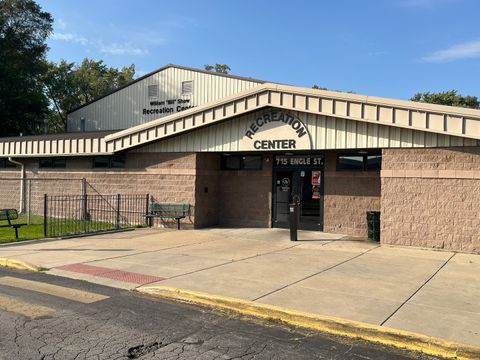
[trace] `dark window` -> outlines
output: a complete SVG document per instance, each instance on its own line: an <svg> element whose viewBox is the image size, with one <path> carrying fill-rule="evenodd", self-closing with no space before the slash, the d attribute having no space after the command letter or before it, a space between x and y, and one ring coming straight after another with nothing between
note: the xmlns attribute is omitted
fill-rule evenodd
<svg viewBox="0 0 480 360"><path fill-rule="evenodd" d="M239 156L235 156L227 155L223 157L223 168L227 170L239 170L241 167L241 160Z"/></svg>
<svg viewBox="0 0 480 360"><path fill-rule="evenodd" d="M262 166L262 156L258 155L254 155L256 156L244 156L242 157L243 163L243 169L254 170L261 170Z"/></svg>
<svg viewBox="0 0 480 360"><path fill-rule="evenodd" d="M381 169L381 164L382 156L379 154L337 154L337 171L377 171Z"/></svg>
<svg viewBox="0 0 480 360"><path fill-rule="evenodd" d="M224 154L226 155L222 155L221 164L221 168L224 170L262 170L262 155L228 155Z"/></svg>
<svg viewBox="0 0 480 360"><path fill-rule="evenodd" d="M367 157L366 170L381 170L381 164L382 156L380 155L368 155Z"/></svg>
<svg viewBox="0 0 480 360"><path fill-rule="evenodd" d="M93 163L93 167L96 168L125 168L125 164L126 160L125 156L119 155L115 155L113 156L100 156L94 157Z"/></svg>
<svg viewBox="0 0 480 360"><path fill-rule="evenodd" d="M12 163L6 158L1 158L0 161L0 168L15 168L16 166L16 165Z"/></svg>
<svg viewBox="0 0 480 360"><path fill-rule="evenodd" d="M341 170L358 171L363 171L364 169L364 157L361 155L338 155L337 164L337 171Z"/></svg>
<svg viewBox="0 0 480 360"><path fill-rule="evenodd" d="M39 161L39 167L42 168L65 168L66 166L66 159L62 157L50 157L48 158L40 158Z"/></svg>

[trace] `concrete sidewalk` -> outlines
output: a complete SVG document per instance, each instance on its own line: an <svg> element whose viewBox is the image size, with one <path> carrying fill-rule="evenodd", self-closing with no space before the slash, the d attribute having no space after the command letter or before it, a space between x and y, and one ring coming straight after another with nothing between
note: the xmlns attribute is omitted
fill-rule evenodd
<svg viewBox="0 0 480 360"><path fill-rule="evenodd" d="M48 268L50 273L133 290L137 286L157 284L275 305L308 312L338 317L406 330L469 344L480 345L480 255L384 246L372 243L352 240L336 235L314 232L299 232L299 242L293 243L288 240L288 231L279 229L211 229L186 231L141 229L127 232L64 240L23 243L0 247L0 258L14 258Z"/></svg>

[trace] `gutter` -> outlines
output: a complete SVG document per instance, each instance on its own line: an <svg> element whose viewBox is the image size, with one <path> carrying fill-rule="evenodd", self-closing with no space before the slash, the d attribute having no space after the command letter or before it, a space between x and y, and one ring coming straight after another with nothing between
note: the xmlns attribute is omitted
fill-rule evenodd
<svg viewBox="0 0 480 360"><path fill-rule="evenodd" d="M23 198L24 198L25 170L25 166L24 164L19 162L12 159L12 157L8 157L8 161L16 165L22 166L21 167L21 178L20 195L19 208L19 212L17 213L21 214L23 212L24 208L24 203Z"/></svg>

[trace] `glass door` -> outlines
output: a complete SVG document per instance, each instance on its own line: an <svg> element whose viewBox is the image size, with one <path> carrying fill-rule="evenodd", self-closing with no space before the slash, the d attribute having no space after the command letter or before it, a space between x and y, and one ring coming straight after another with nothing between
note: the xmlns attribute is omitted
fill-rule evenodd
<svg viewBox="0 0 480 360"><path fill-rule="evenodd" d="M275 227L289 227L289 204L292 200L293 194L298 194L301 201L299 219L299 229L323 231L323 172L319 169L276 169L274 172L273 213L272 225Z"/></svg>

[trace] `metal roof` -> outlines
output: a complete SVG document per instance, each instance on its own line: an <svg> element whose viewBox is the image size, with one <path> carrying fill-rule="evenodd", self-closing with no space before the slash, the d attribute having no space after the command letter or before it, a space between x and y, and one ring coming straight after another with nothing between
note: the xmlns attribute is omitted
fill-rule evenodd
<svg viewBox="0 0 480 360"><path fill-rule="evenodd" d="M470 139L480 140L480 110L422 103L331 91L313 89L270 83L265 83L243 92L200 106L177 113L127 129L112 133L73 133L33 137L0 138L0 157L12 156L16 157L41 156L65 156L110 154L147 144L211 125L258 110L270 107L299 112L386 126Z"/></svg>
<svg viewBox="0 0 480 360"><path fill-rule="evenodd" d="M115 89L99 97L81 105L72 109L67 112L67 115L75 111L93 103L112 94L117 92L134 84L153 75L166 69L172 67L179 69L187 70L212 75L223 77L254 82L262 83L266 83L267 81L252 78L248 77L244 77L230 74L217 73L217 72L183 66L172 64L168 64L160 68L142 76L132 81L125 85Z"/></svg>
<svg viewBox="0 0 480 360"><path fill-rule="evenodd" d="M114 152L142 145L175 135L183 133L253 111L268 107L273 107L358 121L427 132L480 140L480 110L431 104L354 94L267 83L241 93L156 120L111 134L105 137L107 147L110 151Z"/></svg>

